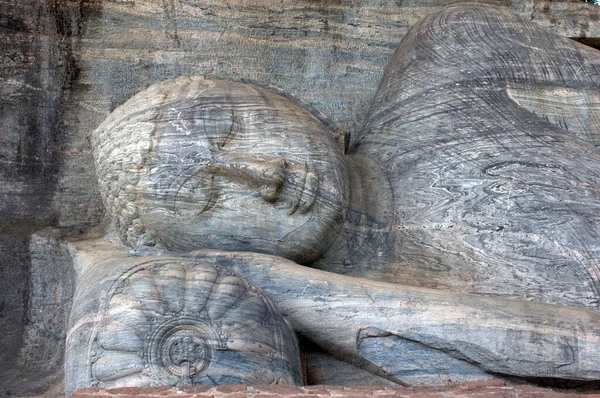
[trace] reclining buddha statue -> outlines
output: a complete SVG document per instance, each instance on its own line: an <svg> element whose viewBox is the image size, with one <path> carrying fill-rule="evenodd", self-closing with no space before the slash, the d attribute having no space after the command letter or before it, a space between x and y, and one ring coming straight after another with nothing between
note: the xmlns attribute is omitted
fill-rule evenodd
<svg viewBox="0 0 600 398"><path fill-rule="evenodd" d="M504 9L482 4L457 4L432 14L413 27L390 60L362 128L347 141L323 116L285 94L256 85L209 77L183 77L158 83L139 93L109 115L94 133L93 147L99 184L112 227L107 236L112 243L79 244L80 280L71 318L67 359L67 391L92 384L104 386L228 382L215 352L251 352L242 382L300 382L296 343L291 329L338 360L398 384L437 384L502 377L600 380L599 240L600 212L600 122L600 52L555 35ZM210 315L227 311L185 310L214 296L216 289L240 304L251 299L256 306L222 322ZM139 358L130 373L127 360L104 360L118 333L136 342L125 347ZM187 308L186 280L197 274L219 275L198 286ZM234 340L236 323L253 326L246 340ZM120 329L124 322L135 326L135 336ZM181 352L183 343L196 348Z"/></svg>

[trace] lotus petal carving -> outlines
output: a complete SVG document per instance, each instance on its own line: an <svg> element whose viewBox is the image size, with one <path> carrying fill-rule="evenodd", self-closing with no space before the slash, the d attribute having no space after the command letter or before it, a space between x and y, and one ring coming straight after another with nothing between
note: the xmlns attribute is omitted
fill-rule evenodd
<svg viewBox="0 0 600 398"><path fill-rule="evenodd" d="M124 273L114 282L107 295L89 345L88 360L91 384L104 387L197 384L240 384L301 383L296 337L271 302L258 288L246 280L212 265L178 259L156 259L137 265Z"/></svg>

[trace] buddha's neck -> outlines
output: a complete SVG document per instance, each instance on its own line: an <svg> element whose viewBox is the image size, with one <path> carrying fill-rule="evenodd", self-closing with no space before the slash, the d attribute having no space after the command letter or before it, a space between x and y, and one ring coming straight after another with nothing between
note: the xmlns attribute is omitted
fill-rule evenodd
<svg viewBox="0 0 600 398"><path fill-rule="evenodd" d="M385 261L391 254L391 231L394 221L393 193L385 173L381 167L374 161L362 155L356 154L350 154L345 157L348 171L350 191L348 214L344 226L337 239L327 253L312 266L317 268L343 274L359 274L367 264L375 264L380 260Z"/></svg>

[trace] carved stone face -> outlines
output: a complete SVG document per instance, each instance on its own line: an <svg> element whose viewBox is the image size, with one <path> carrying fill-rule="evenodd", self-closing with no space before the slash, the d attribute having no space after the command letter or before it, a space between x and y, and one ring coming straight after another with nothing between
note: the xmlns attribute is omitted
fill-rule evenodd
<svg viewBox="0 0 600 398"><path fill-rule="evenodd" d="M114 217L122 218L123 210L132 220L116 220L123 239L134 246L142 242L132 242L132 237L152 236L153 241L169 249L185 251L204 248L260 252L283 256L302 263L313 261L328 248L337 235L344 221L347 201L347 178L343 157L332 135L318 119L294 102L264 89L236 82L195 78L181 78L156 85L137 95L113 113L98 129L96 148L99 173L108 173L117 164L139 180L129 186L118 177L120 190L125 192L125 202L121 201L111 211L110 194L106 195L108 208ZM110 191L110 182L103 183L100 175L101 185Z"/></svg>

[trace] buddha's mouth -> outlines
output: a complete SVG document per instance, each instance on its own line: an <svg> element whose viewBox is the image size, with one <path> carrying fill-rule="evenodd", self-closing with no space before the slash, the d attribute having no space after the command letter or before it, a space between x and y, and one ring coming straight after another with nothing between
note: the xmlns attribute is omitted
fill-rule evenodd
<svg viewBox="0 0 600 398"><path fill-rule="evenodd" d="M292 215L296 213L302 214L306 214L313 208L319 187L318 174L308 170L308 166L306 164L302 176L302 180L299 188L297 197L294 201L289 213L287 214Z"/></svg>

